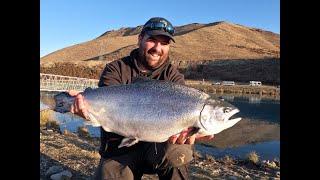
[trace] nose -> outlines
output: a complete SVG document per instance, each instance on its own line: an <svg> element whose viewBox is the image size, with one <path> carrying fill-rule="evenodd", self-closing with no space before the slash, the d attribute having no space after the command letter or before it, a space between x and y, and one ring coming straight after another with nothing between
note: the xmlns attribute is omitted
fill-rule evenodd
<svg viewBox="0 0 320 180"><path fill-rule="evenodd" d="M162 46L160 42L156 41L154 44L154 49L158 52L162 51L161 50L161 46Z"/></svg>

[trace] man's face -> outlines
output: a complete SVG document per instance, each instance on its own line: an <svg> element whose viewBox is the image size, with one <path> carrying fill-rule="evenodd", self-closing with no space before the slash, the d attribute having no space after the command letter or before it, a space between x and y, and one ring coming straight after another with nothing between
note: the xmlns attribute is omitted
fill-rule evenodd
<svg viewBox="0 0 320 180"><path fill-rule="evenodd" d="M147 69L154 69L159 67L160 66L168 59L170 46L170 38L166 36L160 35L154 36L150 36L146 34L143 37L139 35L139 42L138 40L139 50L139 56L142 63Z"/></svg>

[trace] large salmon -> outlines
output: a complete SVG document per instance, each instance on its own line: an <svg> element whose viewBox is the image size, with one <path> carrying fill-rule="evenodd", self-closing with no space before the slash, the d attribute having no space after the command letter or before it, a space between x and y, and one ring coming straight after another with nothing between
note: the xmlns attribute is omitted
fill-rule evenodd
<svg viewBox="0 0 320 180"><path fill-rule="evenodd" d="M93 126L102 126L104 130L118 134L125 137L119 147L126 146L131 146L139 141L156 142L164 142L171 136L180 133L184 128L193 127L198 137L220 133L223 130L231 127L242 119L240 118L230 119L231 116L239 112L239 109L229 103L222 100L212 98L206 93L194 88L176 83L170 82L160 82L156 80L142 80L138 78L130 84L106 86L93 89L89 88L81 93L84 97L87 103L89 117L88 118ZM75 98L64 92L56 95L55 100L56 104L55 111L63 113L69 112L72 103Z"/></svg>

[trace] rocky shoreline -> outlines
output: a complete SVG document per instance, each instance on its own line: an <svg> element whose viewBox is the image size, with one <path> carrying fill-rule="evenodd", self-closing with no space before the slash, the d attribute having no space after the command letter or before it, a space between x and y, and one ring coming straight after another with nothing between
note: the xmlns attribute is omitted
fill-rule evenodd
<svg viewBox="0 0 320 180"><path fill-rule="evenodd" d="M40 179L44 180L49 179L72 179L89 180L93 179L94 171L99 161L99 156L98 152L99 144L99 138L93 137L89 137L80 133L60 132L42 127L40 130ZM280 179L280 161L270 161L258 160L260 161L255 163L248 161L245 157L241 160L233 160L227 156L220 159L216 159L211 156L202 157L199 152L195 152L195 158L192 162L189 171L190 179L260 179ZM154 180L158 179L156 175L144 175L142 179L147 180Z"/></svg>

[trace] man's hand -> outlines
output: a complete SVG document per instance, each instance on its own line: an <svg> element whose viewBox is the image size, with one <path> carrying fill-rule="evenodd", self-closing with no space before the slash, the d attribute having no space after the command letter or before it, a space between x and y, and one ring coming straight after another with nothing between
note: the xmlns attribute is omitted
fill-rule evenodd
<svg viewBox="0 0 320 180"><path fill-rule="evenodd" d="M70 112L85 118L89 117L88 116L87 110L85 105L86 103L84 98L78 91L73 90L69 91L69 93L71 96L76 96L73 102L73 103L70 108Z"/></svg>
<svg viewBox="0 0 320 180"><path fill-rule="evenodd" d="M210 135L196 138L196 134L193 135L186 139L186 135L193 129L191 128L187 128L183 130L178 137L175 135L171 136L168 141L169 143L174 144L189 144L191 145L195 143L195 140L208 140L213 138L214 136L215 135Z"/></svg>

